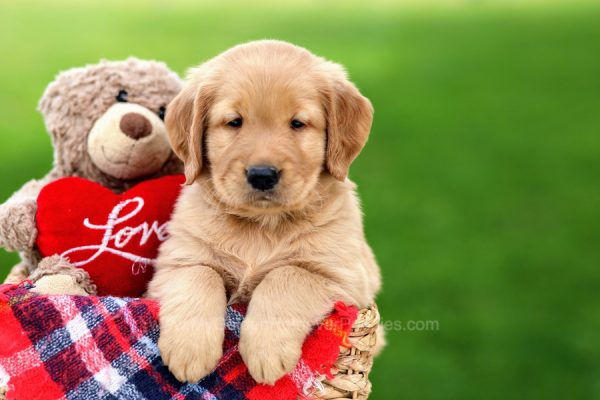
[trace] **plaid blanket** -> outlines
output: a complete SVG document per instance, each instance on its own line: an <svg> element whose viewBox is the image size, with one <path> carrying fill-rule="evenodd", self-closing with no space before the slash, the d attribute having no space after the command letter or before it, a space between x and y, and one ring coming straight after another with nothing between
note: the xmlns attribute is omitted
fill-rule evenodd
<svg viewBox="0 0 600 400"><path fill-rule="evenodd" d="M245 306L232 305L227 309L224 355L215 371L197 384L182 384L173 377L162 362L157 347L159 329L157 321L158 307L154 301L143 299L104 297L54 296L36 295L25 285L0 285L0 387L7 388L6 399L33 400L70 399L168 399L289 400L310 396L319 390L318 375L329 374L338 354L340 345L348 347L347 336L357 315L357 309L336 303L331 315L316 328L304 344L302 358L293 372L279 380L274 386L258 385L250 376L237 349L240 326L245 314Z"/></svg>

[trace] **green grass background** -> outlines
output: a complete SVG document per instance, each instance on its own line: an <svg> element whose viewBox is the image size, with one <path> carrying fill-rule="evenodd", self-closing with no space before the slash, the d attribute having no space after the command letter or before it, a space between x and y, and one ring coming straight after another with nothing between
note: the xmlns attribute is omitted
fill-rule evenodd
<svg viewBox="0 0 600 400"><path fill-rule="evenodd" d="M502 2L466 1L395 4L391 2L333 2L324 7L317 2L245 4L241 2L76 2L0 1L0 197L6 198L29 178L42 176L50 167L52 154L49 140L35 106L43 90L58 71L106 58L119 59L132 55L163 60L179 72L235 44L257 38L287 39L346 65L354 81L372 101L376 111L371 140L351 171L363 199L367 235L383 269L384 289L378 300L385 321L434 320L439 322L439 331L389 331L387 349L374 365L372 399L600 399L600 160L600 6L589 2ZM14 254L0 253L0 276L18 259Z"/></svg>

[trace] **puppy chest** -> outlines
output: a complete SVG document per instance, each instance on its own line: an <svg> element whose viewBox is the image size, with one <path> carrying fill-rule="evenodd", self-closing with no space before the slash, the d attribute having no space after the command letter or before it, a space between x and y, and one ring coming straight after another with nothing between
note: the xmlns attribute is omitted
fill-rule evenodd
<svg viewBox="0 0 600 400"><path fill-rule="evenodd" d="M276 244L270 243L260 238L256 238L246 241L233 241L229 243L223 243L220 247L220 251L236 261L230 266L225 268L231 269L231 272L241 280L246 276L258 270L263 266L268 265L289 256L289 249L283 248Z"/></svg>

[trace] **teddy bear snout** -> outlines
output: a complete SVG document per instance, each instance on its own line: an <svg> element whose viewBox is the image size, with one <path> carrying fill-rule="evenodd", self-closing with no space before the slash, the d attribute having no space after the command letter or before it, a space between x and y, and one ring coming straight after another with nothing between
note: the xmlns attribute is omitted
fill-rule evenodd
<svg viewBox="0 0 600 400"><path fill-rule="evenodd" d="M152 124L147 118L142 115L138 113L133 112L129 112L121 117L120 124L120 129L124 134L133 139L136 140L149 136L152 132Z"/></svg>
<svg viewBox="0 0 600 400"><path fill-rule="evenodd" d="M112 105L94 124L88 135L87 146L88 153L94 166L107 175L121 179L133 179L154 174L161 169L172 153L168 140L165 126L159 115L148 108L136 103L123 103L119 102Z"/></svg>

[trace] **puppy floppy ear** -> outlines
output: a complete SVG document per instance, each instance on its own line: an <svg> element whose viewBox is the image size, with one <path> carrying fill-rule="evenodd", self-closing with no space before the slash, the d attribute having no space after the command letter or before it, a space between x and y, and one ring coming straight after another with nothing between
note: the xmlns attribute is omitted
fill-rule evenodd
<svg viewBox="0 0 600 400"><path fill-rule="evenodd" d="M175 153L184 163L184 168L187 184L192 184L201 173L203 161L202 142L208 113L214 92L208 84L199 84L191 82L168 104L165 121L170 143Z"/></svg>
<svg viewBox="0 0 600 400"><path fill-rule="evenodd" d="M365 145L370 132L373 116L373 108L369 100L361 94L357 88L346 78L346 74L338 64L329 64L334 69L331 73L333 80L326 94L327 130L326 167L330 174L337 179L343 181L348 174L350 165Z"/></svg>

